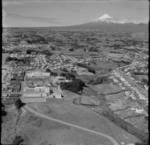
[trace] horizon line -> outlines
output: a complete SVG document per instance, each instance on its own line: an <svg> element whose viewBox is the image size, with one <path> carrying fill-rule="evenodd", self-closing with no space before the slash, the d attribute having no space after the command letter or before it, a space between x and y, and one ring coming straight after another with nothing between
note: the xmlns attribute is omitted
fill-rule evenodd
<svg viewBox="0 0 150 145"><path fill-rule="evenodd" d="M45 27L45 28L50 27L57 27L55 28L60 27L64 27L75 26L87 24L88 23L83 23L79 24L68 25L62 26L64 25L60 26L2 26L2 28L32 28ZM146 23L141 23L143 22L139 23L136 24L132 22L127 22L129 23L124 23L120 25L127 24L133 24L138 25L143 24L148 25L149 23L150 22ZM120 23L115 23L118 24Z"/></svg>

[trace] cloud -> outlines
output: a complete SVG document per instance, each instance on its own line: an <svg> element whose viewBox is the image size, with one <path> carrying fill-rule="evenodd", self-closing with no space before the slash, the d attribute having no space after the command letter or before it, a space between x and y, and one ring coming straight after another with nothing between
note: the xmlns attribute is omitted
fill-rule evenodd
<svg viewBox="0 0 150 145"><path fill-rule="evenodd" d="M10 17L12 18L16 18L20 19L18 18L29 19L34 21L43 22L54 23L55 24L59 23L57 18L42 17L36 16L30 16L22 15L14 13L4 13L3 17L4 15L4 18Z"/></svg>
<svg viewBox="0 0 150 145"><path fill-rule="evenodd" d="M136 18L133 19L132 17L129 17L123 20L128 21L136 24L143 23L148 24L149 20L149 18L148 17L144 17L140 19L138 18L134 19Z"/></svg>
<svg viewBox="0 0 150 145"><path fill-rule="evenodd" d="M147 18L146 18L142 20L133 20L133 22L139 24L139 23L143 23L148 24L149 23L149 19Z"/></svg>

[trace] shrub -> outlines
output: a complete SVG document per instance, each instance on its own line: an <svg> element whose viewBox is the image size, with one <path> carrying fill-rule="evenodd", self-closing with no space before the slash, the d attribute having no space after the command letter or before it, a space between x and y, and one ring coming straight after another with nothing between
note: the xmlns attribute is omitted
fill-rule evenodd
<svg viewBox="0 0 150 145"><path fill-rule="evenodd" d="M78 105L80 105L81 101L81 98L79 96L78 98L74 98L73 100L73 104Z"/></svg>

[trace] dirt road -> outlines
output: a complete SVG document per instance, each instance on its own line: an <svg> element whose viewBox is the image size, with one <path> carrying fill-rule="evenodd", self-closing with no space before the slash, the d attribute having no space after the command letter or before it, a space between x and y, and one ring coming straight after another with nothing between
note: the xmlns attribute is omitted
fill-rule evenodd
<svg viewBox="0 0 150 145"><path fill-rule="evenodd" d="M29 107L28 106L24 106L25 109L34 114L37 116L47 119L52 121L66 125L72 127L85 131L93 134L97 134L96 135L104 137L111 141L114 145L119 145L119 144L115 139L110 136L96 131L88 129L89 128L84 128L84 127L76 125L63 121L62 121L58 119L53 118L49 116L47 116L44 114L39 113L35 111Z"/></svg>

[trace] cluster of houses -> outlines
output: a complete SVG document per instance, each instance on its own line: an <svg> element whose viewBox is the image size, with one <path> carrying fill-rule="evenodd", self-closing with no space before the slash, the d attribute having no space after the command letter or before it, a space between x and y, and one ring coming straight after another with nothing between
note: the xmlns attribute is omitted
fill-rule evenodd
<svg viewBox="0 0 150 145"><path fill-rule="evenodd" d="M112 72L112 76L110 77L114 82L115 83L119 85L122 89L122 90L126 90L127 89L131 91L125 91L126 96L132 98L134 100L141 99L139 100L144 100L146 104L147 102L148 104L148 98L142 93L141 92L138 88L135 87L137 86L134 86L123 77L119 72L120 71L115 71L115 70ZM132 93L129 93L130 92Z"/></svg>
<svg viewBox="0 0 150 145"><path fill-rule="evenodd" d="M3 85L3 89L6 90L6 86L8 85L10 89L11 88L15 87L13 86L11 87L12 84L7 84L9 82L13 81L17 81L21 82L20 93L22 93L22 100L26 102L45 102L47 98L62 98L63 96L62 90L60 89L59 84L59 83L63 81L67 82L70 80L67 80L61 76L51 76L50 72L46 72L44 68L51 68L51 70L60 70L61 68L65 68L69 71L74 71L78 73L79 75L84 74L92 75L90 74L86 68L79 67L70 63L69 62L80 60L82 62L88 63L91 60L89 59L76 58L72 56L62 55L57 55L53 58L48 59L45 55L26 54L22 54L14 53L15 54L10 54L10 57L20 59L25 58L30 59L30 65L26 65L18 63L16 65L16 63L12 61L8 64L6 68L3 68L3 80L4 84ZM22 77L22 72L25 72L25 76L23 76L23 79L17 79ZM66 60L69 60L68 63L66 63ZM8 90L6 91L9 93L13 92L12 91L8 92Z"/></svg>
<svg viewBox="0 0 150 145"><path fill-rule="evenodd" d="M141 74L143 77L144 75L148 77L148 70L146 70L144 66L139 64L138 62L133 62L132 65L126 66L128 67L121 68L122 72L124 72L128 77L139 85L139 86L147 91L148 91L148 84L145 84L141 83L141 80L137 78L134 78L134 74L133 76L134 72L135 74L138 73L136 74Z"/></svg>
<svg viewBox="0 0 150 145"><path fill-rule="evenodd" d="M19 58L30 57L34 57L36 56L32 54L28 54L18 53L12 53L14 54L10 54L10 57L14 58L18 58L19 60Z"/></svg>
<svg viewBox="0 0 150 145"><path fill-rule="evenodd" d="M71 55L57 54L53 56L49 57L46 56L42 54L35 55L31 54L26 54L18 55L16 52L15 54L11 54L11 58L12 57L20 58L27 57L30 59L30 65L22 64L16 64L12 62L11 61L11 65L10 65L13 69L14 70L18 72L19 71L24 71L38 69L43 69L50 68L52 70L59 70L65 68L70 71L74 71L79 75L93 75L92 73L88 72L88 70L84 68L73 65L73 63L77 63L75 62L81 63L88 64L93 60L95 59L101 61L101 59L105 59L103 58L86 58L80 57L83 55L77 55L73 56Z"/></svg>
<svg viewBox="0 0 150 145"><path fill-rule="evenodd" d="M107 59L113 60L116 61L123 61L130 62L131 60L130 56L126 55L127 54L113 53L107 53L106 55Z"/></svg>
<svg viewBox="0 0 150 145"><path fill-rule="evenodd" d="M148 106L148 98L147 98L142 94L141 93L135 86L133 86L124 78L117 72L113 71L112 75L110 77L114 82L116 84L122 89L123 93L123 94L118 95L120 96L119 98L114 96L112 101L112 97L108 97L110 98L110 108L113 110L117 110L115 113L120 117L125 120L125 121L130 123L133 125L137 125L137 128L140 128L141 125L143 125L145 115L146 116L148 116L147 110L145 110L145 106ZM139 104L139 100L140 102L142 99L143 105ZM117 101L115 101L113 100L117 98ZM146 127L143 126L144 131ZM120 108L121 109L116 109L116 108ZM138 120L137 118L138 116ZM109 103L109 100L108 101Z"/></svg>

